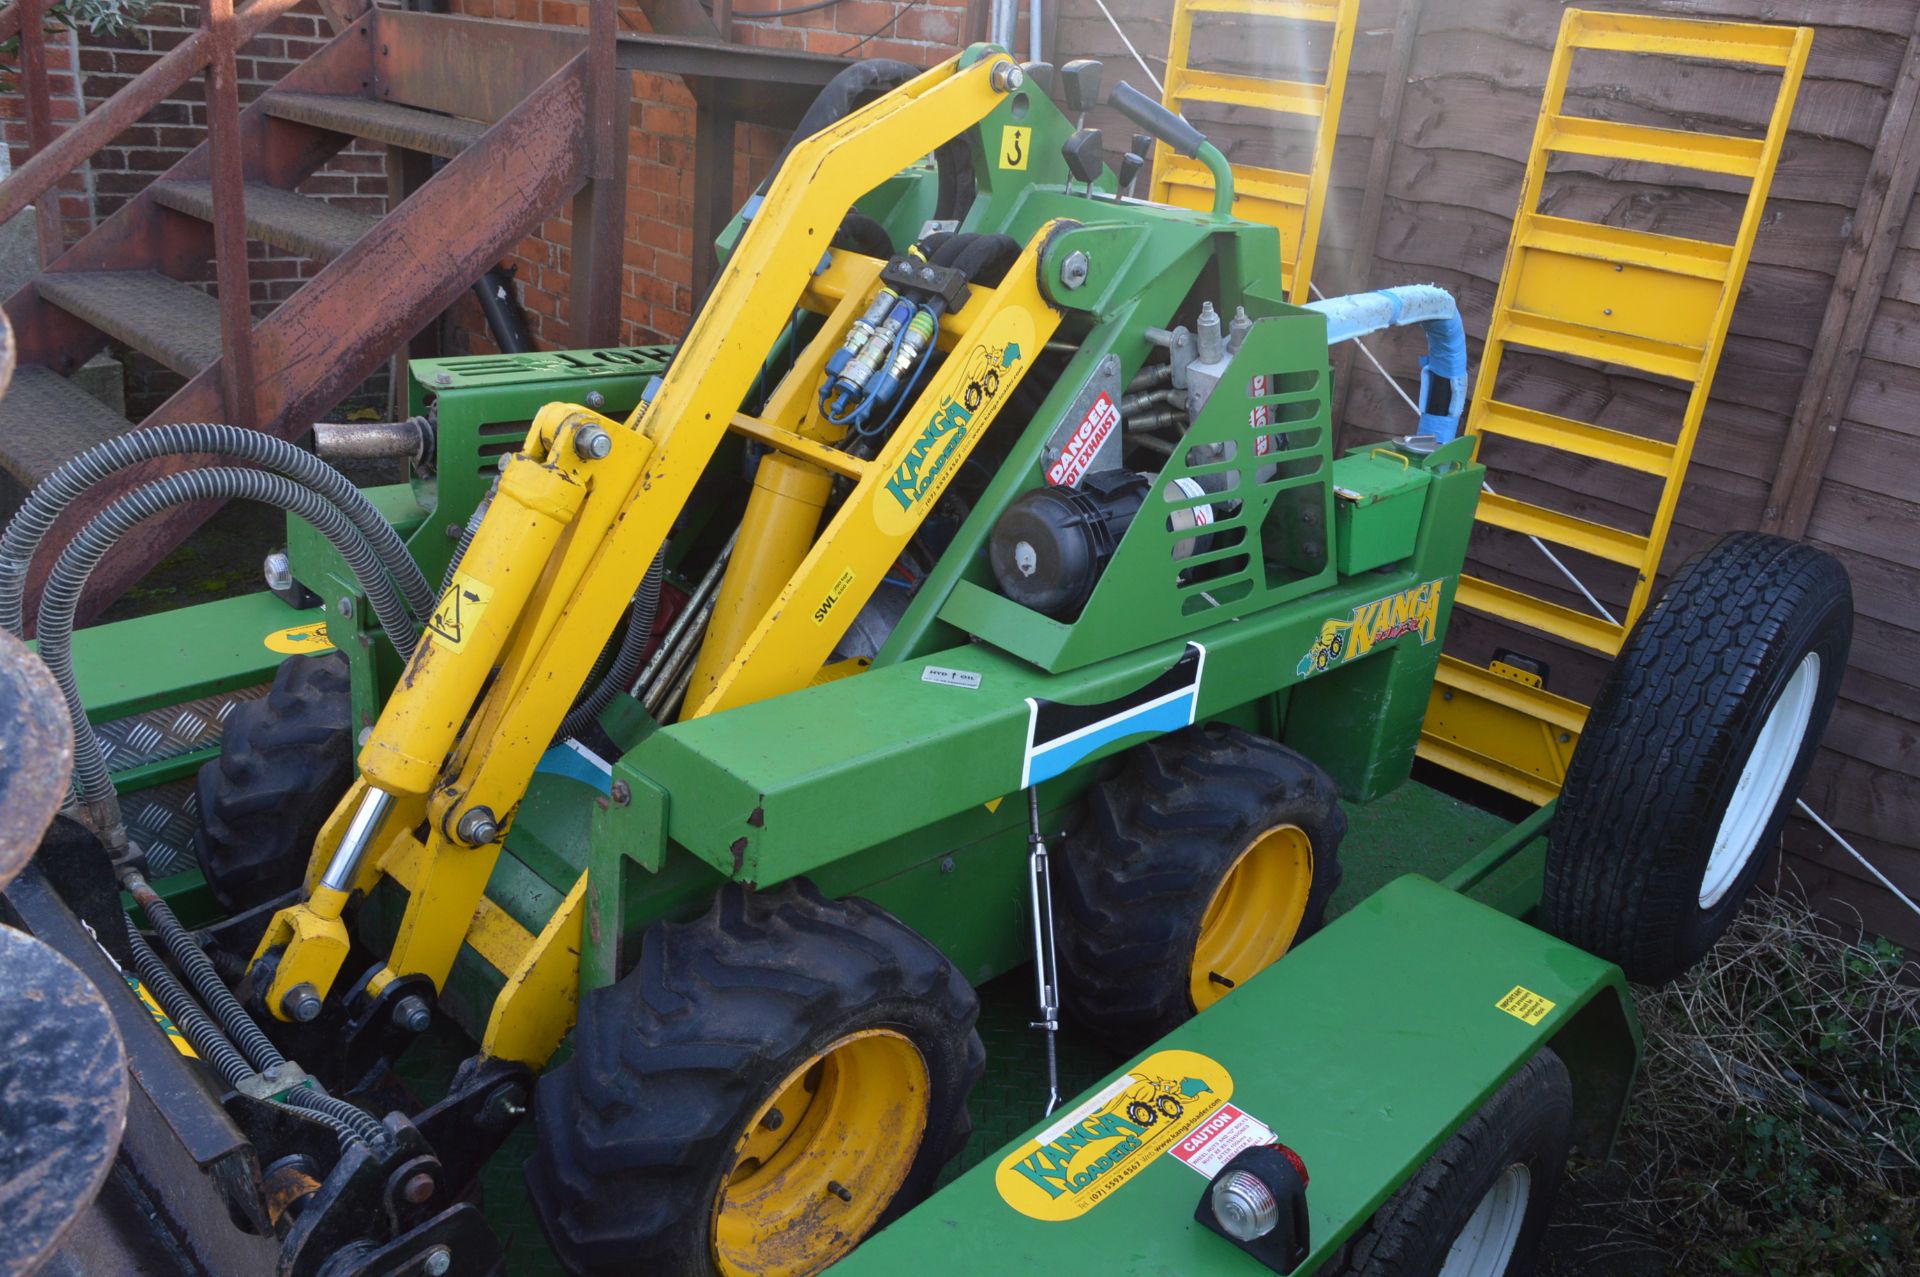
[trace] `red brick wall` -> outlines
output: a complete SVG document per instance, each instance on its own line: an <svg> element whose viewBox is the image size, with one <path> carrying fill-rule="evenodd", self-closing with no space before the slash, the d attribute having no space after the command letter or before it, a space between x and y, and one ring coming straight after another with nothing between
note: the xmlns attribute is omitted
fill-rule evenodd
<svg viewBox="0 0 1920 1277"><path fill-rule="evenodd" d="M683 335L691 312L694 102L684 85L674 77L634 74L620 341L625 345L677 339ZM737 18L733 35L737 43L831 54L894 58L922 66L936 64L958 49L965 0L924 0L896 5L892 0L846 0L830 9L782 19ZM570 344L568 251L571 229L564 211L508 257L531 333L542 347L559 348ZM576 0L455 0L455 10L468 15L585 25L586 5ZM744 201L787 139L783 130L744 125L737 131L735 202ZM494 349L477 305L468 298L455 310L455 344L471 353ZM629 30L648 29L636 5L622 4L620 19ZM741 12L795 6L795 0L742 0Z"/></svg>
<svg viewBox="0 0 1920 1277"><path fill-rule="evenodd" d="M61 206L67 243L76 241L205 139L206 120L203 80L197 77L94 155L91 163L64 183ZM63 129L79 118L82 100L87 110L95 109L185 39L199 24L199 4L167 1L156 4L136 27L110 37L61 30L48 36L51 87L56 125ZM240 50L237 65L241 102L244 107L333 37L314 0L284 15ZM383 156L377 148L358 146L345 151L298 189L371 214L383 211L386 186ZM251 298L257 315L266 313L300 287L315 269L311 263L257 243L250 245ZM155 406L181 384L179 376L149 360L125 352L129 409L137 413ZM0 130L16 167L27 156L24 102L16 91L0 97ZM200 282L211 283L211 264Z"/></svg>

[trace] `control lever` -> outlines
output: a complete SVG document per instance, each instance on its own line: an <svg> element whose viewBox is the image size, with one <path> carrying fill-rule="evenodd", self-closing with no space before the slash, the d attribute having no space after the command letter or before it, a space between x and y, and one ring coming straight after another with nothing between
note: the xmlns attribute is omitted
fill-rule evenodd
<svg viewBox="0 0 1920 1277"><path fill-rule="evenodd" d="M1093 195L1092 184L1105 170L1106 166L1102 131L1097 129L1080 129L1063 144L1062 152L1071 176L1085 183L1089 197Z"/></svg>
<svg viewBox="0 0 1920 1277"><path fill-rule="evenodd" d="M1069 111L1076 114L1076 128L1084 127L1085 113L1098 104L1100 83L1104 65L1096 59L1076 59L1060 67L1058 74Z"/></svg>
<svg viewBox="0 0 1920 1277"><path fill-rule="evenodd" d="M1233 199L1233 174L1225 156L1196 128L1182 117L1124 81L1114 87L1108 103L1146 132L1184 156L1198 159L1208 170L1214 181L1214 214L1223 216L1231 213Z"/></svg>

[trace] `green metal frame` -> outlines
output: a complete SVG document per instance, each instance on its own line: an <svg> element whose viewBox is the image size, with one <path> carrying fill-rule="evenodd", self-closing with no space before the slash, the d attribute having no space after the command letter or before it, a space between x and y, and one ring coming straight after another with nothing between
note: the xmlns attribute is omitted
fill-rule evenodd
<svg viewBox="0 0 1920 1277"><path fill-rule="evenodd" d="M1331 455L1325 320L1281 301L1276 232L1229 218L1113 200L1110 181L1073 193L1057 148L1069 125L1038 96L997 110L981 129L1033 128L1031 167L1009 173L977 147L979 193L965 227L1028 238L1047 222L1067 218L1042 259L1042 282L1065 312L1062 367L1030 420L1004 425L1003 459L869 670L668 727L621 702L602 721L623 751L603 784L546 771L520 807L486 894L512 918L537 932L582 872L589 874L581 983L600 987L623 975L648 924L697 912L729 878L763 886L806 874L830 895L866 895L918 930L978 983L1027 961L1025 787L1042 706L1128 706L1168 676L1193 680L1180 718L1128 719L1090 738L1038 784L1045 827L1056 830L1116 754L1187 721L1232 722L1284 741L1327 768L1348 800L1365 805L1407 780L1454 599L1482 477L1467 439L1430 455L1393 447ZM1235 1102L1274 1126L1314 1164L1318 1261L1542 1042L1569 1053L1588 1146L1605 1147L1637 1055L1636 1030L1616 970L1458 894L1472 889L1518 915L1537 899L1538 823L1528 822L1460 864L1448 890L1411 878L1379 891L1299 951L1161 1045L1210 1053L1235 1072ZM1226 314L1241 306L1257 321L1076 619L1039 617L995 593L984 550L994 524L1013 499L1043 481L1042 451L1103 358L1114 357L1129 380L1152 350L1145 330L1205 297ZM297 523L288 533L295 577L322 597L324 613L293 613L275 600L236 600L82 633L75 654L89 702L103 719L268 677L279 658L259 641L269 630L321 618L354 668L355 717L370 725L399 665L333 550ZM625 415L671 352L658 347L415 363L411 407L437 415L436 476L369 492L431 578L438 578L496 463L543 404L566 400ZM978 1169L848 1261L873 1271L1007 1260L1228 1273L1245 1258L1190 1221L1201 1179L1162 1157L1123 1189L1139 1209L1168 1212L1164 1228L1110 1207L1069 1225L1034 1222L998 1202L991 1165ZM1166 492L1178 477L1232 476L1212 544L1176 563ZM442 1008L476 1037L506 977L464 946L442 993ZM681 553L738 500L748 455L723 448L675 543ZM926 214L929 172L916 171L882 189L869 209L906 240ZM361 907L359 933L377 946L399 921L403 890L389 880ZM1517 984L1555 1003L1536 1026L1492 1006ZM1087 280L1076 288L1050 283L1068 253L1087 255ZM978 674L974 688L926 680L929 665ZM1232 457L1203 461L1192 448L1232 442Z"/></svg>
<svg viewBox="0 0 1920 1277"><path fill-rule="evenodd" d="M1535 1052L1549 1045L1565 1059L1574 1083L1576 1148L1598 1158L1610 1149L1637 1060L1639 1040L1630 994L1617 968L1427 879L1409 875L1381 889L1247 985L1150 1048L1193 1052L1219 1064L1231 1075L1231 1095L1201 1094L1190 1102L1194 1123L1226 1102L1257 1119L1300 1154L1312 1175L1307 1202L1313 1251L1296 1273L1317 1271L1408 1177ZM1271 1269L1194 1221L1193 1211L1208 1182L1169 1152L1159 1155L1076 1218L1042 1221L1013 1208L995 1185L1001 1157L989 1158L868 1242L832 1270L838 1274L1025 1272L1204 1273L1211 1277L1270 1277ZM1094 1165L1128 1133L1061 1150L1072 1173ZM1517 987L1553 1005L1536 1024L1500 1008ZM1025 1140L1078 1111L1071 1101L1063 1113L1035 1124ZM1138 1059L1110 1077L1128 1076Z"/></svg>

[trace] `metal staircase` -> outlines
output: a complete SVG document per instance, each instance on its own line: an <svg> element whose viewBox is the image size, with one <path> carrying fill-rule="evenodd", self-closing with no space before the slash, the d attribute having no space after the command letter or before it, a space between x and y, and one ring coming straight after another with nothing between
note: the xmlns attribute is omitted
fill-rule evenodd
<svg viewBox="0 0 1920 1277"><path fill-rule="evenodd" d="M1303 172L1234 164L1235 216L1275 226L1280 231L1283 284L1296 304L1308 298L1349 63L1358 0L1175 0L1163 104L1176 112L1194 104L1214 104L1312 120L1315 137L1310 170ZM1329 26L1331 39L1326 77L1320 82L1280 80L1202 70L1190 64L1195 23L1220 18L1248 18ZM1212 208L1213 182L1203 165L1156 143L1153 163L1152 198L1158 202L1202 210Z"/></svg>
<svg viewBox="0 0 1920 1277"><path fill-rule="evenodd" d="M188 380L144 422L228 421L295 438L378 369L514 246L572 201L572 344L611 345L618 341L631 71L695 75L702 112L758 122L790 121L843 60L728 45L687 27L668 0L655 0L655 34L619 33L611 0L593 0L588 29L505 22L335 4L337 35L242 111L233 82L234 52L298 0L207 0L203 28L57 138L45 127L44 0L18 0L0 13L0 37L21 34L29 115L41 112L32 156L0 187L0 222L40 200L43 270L4 303L19 342L20 371L0 407L0 517L32 485L74 454L134 426L66 379L111 340L144 353ZM58 219L45 216L59 181L159 103L204 72L208 89L208 138L70 248L60 243ZM300 184L356 138L387 147L394 190L385 216L369 216L299 194ZM88 612L111 600L212 512L193 508L153 521L96 572ZM248 302L247 243L257 239L320 266L286 302L257 321ZM731 208L731 124L698 159L710 222ZM126 488L117 485L72 514L84 519ZM214 295L191 283L214 263Z"/></svg>
<svg viewBox="0 0 1920 1277"><path fill-rule="evenodd" d="M1567 10L1563 19L1467 421L1468 433L1502 437L1658 477L1662 483L1647 534L1629 531L1500 494L1498 474L1479 502L1477 521L1628 567L1636 573L1630 604L1617 622L1510 587L1462 575L1455 604L1612 658L1648 603L1718 361L1759 226L1813 35L1809 29ZM1537 803L1557 794L1586 715L1586 706L1546 690L1536 676L1500 662L1485 667L1443 655L1419 755ZM1669 56L1778 69L1782 73L1764 138L1673 130L1566 114L1565 97L1574 54L1582 49ZM1566 153L1736 176L1750 183L1733 243L1722 244L1545 215L1538 210L1549 159ZM1688 398L1674 442L1605 428L1498 400L1494 391L1509 345L1636 370L1685 383Z"/></svg>

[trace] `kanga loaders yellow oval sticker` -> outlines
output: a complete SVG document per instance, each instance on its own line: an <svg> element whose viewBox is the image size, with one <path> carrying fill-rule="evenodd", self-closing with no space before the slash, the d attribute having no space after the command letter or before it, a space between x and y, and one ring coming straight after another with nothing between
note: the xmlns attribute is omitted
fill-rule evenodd
<svg viewBox="0 0 1920 1277"><path fill-rule="evenodd" d="M1209 1057L1183 1050L1160 1050L1057 1119L1000 1162L995 1184L1004 1201L1025 1215L1045 1222L1076 1219L1103 1201L1165 1151L1186 1137L1232 1096L1232 1079L1224 1067Z"/></svg>

